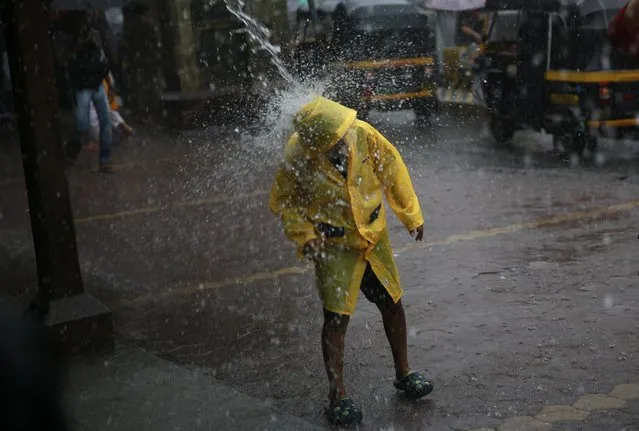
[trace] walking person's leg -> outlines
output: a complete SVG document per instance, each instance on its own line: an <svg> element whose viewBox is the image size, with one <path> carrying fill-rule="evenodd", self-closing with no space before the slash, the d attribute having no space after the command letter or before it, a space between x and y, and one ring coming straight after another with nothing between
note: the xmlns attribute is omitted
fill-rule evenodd
<svg viewBox="0 0 639 431"><path fill-rule="evenodd" d="M95 107L91 101L90 108L90 142L87 147L87 150L92 151L97 151L98 147L99 138L100 130L98 118Z"/></svg>
<svg viewBox="0 0 639 431"><path fill-rule="evenodd" d="M91 91L84 89L75 91L75 107L74 111L76 135L74 139L68 144L67 153L70 159L75 160L83 146L88 144L90 140L90 120L91 98Z"/></svg>
<svg viewBox="0 0 639 431"><path fill-rule="evenodd" d="M323 257L315 259L315 270L318 283L318 288L323 305L324 320L321 337L321 342L324 362L329 384L329 405L325 413L332 424L340 426L351 426L361 423L363 418L362 410L347 395L344 379L344 358L345 338L349 322L350 316L354 311L359 289L358 285L350 283L358 269L360 254L337 247L325 247L322 252Z"/></svg>
<svg viewBox="0 0 639 431"><path fill-rule="evenodd" d="M105 91L104 86L100 85L99 89L93 92L92 93L92 100L97 114L100 129L99 158L101 172L108 173L112 173L113 169L110 164L112 145L112 133L110 111L107 95Z"/></svg>
<svg viewBox="0 0 639 431"><path fill-rule="evenodd" d="M110 116L112 128L120 130L125 136L131 136L133 133L133 128L125 121L117 110L111 109L110 112Z"/></svg>
<svg viewBox="0 0 639 431"><path fill-rule="evenodd" d="M329 311L325 309L321 341L325 366L329 384L329 406L326 412L329 419L333 424L340 426L352 426L361 423L363 419L363 414L360 408L356 406L353 400L347 397L344 382L344 354L345 338L350 316Z"/></svg>
<svg viewBox="0 0 639 431"><path fill-rule="evenodd" d="M321 342L325 366L329 384L329 399L331 403L335 402L346 396L344 384L344 347L345 337L350 317L346 315L338 314L324 309L324 322L322 330Z"/></svg>
<svg viewBox="0 0 639 431"><path fill-rule="evenodd" d="M411 371L408 363L406 322L404 309L401 299L396 303L389 297L381 303L377 304L382 316L386 336L390 345L394 361L396 376L397 379L402 379Z"/></svg>
<svg viewBox="0 0 639 431"><path fill-rule="evenodd" d="M393 357L396 376L394 384L396 388L403 391L411 398L418 399L433 391L433 383L420 373L411 371L408 361L407 344L407 328L404 307L400 298L396 303L379 280L370 266L368 266L363 277L361 289L368 300L376 304L381 313L386 336L390 346Z"/></svg>

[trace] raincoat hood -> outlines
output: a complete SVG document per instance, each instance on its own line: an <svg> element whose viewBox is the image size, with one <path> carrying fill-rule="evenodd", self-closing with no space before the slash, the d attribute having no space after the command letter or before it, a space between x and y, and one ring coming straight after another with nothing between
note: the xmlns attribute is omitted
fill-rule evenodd
<svg viewBox="0 0 639 431"><path fill-rule="evenodd" d="M332 148L346 133L353 124L356 119L356 111L323 97L318 97L300 109L293 120L296 131L299 137L299 146L311 154L317 154L325 152Z"/></svg>

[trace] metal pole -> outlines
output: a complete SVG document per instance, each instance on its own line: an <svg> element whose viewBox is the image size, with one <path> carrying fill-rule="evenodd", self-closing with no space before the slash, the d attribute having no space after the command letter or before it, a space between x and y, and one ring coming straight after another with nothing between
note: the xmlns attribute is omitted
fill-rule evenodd
<svg viewBox="0 0 639 431"><path fill-rule="evenodd" d="M67 181L65 170L66 160L59 127L59 112L49 31L48 0L10 0L3 11L3 21L13 85L15 108L20 139L38 276L39 289L37 306L41 313L47 313L50 299L80 294L83 290Z"/></svg>
<svg viewBox="0 0 639 431"><path fill-rule="evenodd" d="M551 57L552 51L552 39L553 35L552 26L553 18L553 14L549 14L548 17L548 33L547 54L546 71L550 70Z"/></svg>

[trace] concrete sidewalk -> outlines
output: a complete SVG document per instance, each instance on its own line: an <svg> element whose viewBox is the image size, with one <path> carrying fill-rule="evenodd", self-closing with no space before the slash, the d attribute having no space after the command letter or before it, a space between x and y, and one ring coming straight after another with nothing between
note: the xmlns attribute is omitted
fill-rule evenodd
<svg viewBox="0 0 639 431"><path fill-rule="evenodd" d="M314 430L319 428L295 417L280 413L267 404L216 382L204 369L181 367L136 348L120 346L114 352L89 359L78 359L72 366L69 385L71 415L78 431L99 430L151 430L155 431L172 430Z"/></svg>

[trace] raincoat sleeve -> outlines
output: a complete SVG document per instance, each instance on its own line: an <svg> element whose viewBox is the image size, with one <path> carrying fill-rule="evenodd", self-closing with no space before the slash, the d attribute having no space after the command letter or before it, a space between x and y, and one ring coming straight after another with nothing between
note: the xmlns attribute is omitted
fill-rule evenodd
<svg viewBox="0 0 639 431"><path fill-rule="evenodd" d="M387 201L398 218L408 230L412 231L424 224L424 220L418 199L415 192L406 166L397 149L379 132L371 127L369 138L369 150L374 162L376 174L382 184Z"/></svg>
<svg viewBox="0 0 639 431"><path fill-rule="evenodd" d="M298 250L300 253L307 242L317 237L313 224L307 219L304 208L300 203L301 193L299 185L295 177L294 172L289 163L284 162L277 172L270 196L270 209L281 217L284 231L287 237L298 245Z"/></svg>

